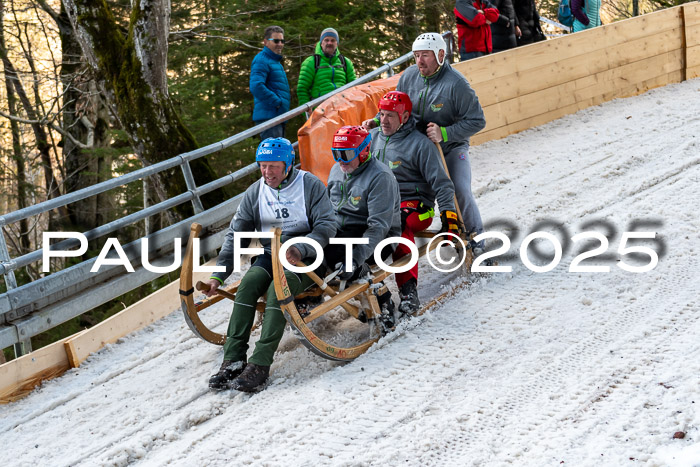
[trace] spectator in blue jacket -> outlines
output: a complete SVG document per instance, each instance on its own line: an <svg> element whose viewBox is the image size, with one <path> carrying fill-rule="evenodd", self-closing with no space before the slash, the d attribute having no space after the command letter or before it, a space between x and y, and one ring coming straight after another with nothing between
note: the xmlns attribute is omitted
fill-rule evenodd
<svg viewBox="0 0 700 467"><path fill-rule="evenodd" d="M253 120L256 125L280 115L288 111L290 107L290 99L291 95L286 73L282 64L282 50L284 46L284 30L278 26L268 26L264 32L263 48L252 61L249 87L254 97L254 103ZM273 137L284 137L285 123L283 123L260 133L261 140Z"/></svg>

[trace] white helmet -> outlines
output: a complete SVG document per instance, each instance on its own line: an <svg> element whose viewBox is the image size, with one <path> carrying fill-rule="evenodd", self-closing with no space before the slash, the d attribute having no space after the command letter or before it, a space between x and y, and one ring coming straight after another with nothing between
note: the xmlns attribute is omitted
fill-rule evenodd
<svg viewBox="0 0 700 467"><path fill-rule="evenodd" d="M433 51L437 60L439 65L442 66L445 57L447 53L447 47L446 43L441 35L437 33L425 33L418 36L413 43L412 48L413 52L425 50L429 50ZM444 51L443 59L440 61L439 54L440 50Z"/></svg>

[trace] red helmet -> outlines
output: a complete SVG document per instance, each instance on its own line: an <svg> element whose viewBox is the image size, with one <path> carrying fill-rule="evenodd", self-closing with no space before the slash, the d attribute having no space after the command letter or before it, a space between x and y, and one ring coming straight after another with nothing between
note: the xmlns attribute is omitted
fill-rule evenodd
<svg viewBox="0 0 700 467"><path fill-rule="evenodd" d="M412 103L407 93L396 91L390 91L381 98L379 102L379 109L398 112L400 123L403 124L403 115L406 110L410 114L412 111Z"/></svg>
<svg viewBox="0 0 700 467"><path fill-rule="evenodd" d="M343 126L337 130L333 138L332 151L335 162L336 161L350 162L359 156L361 164L368 160L371 138L369 133L363 126Z"/></svg>

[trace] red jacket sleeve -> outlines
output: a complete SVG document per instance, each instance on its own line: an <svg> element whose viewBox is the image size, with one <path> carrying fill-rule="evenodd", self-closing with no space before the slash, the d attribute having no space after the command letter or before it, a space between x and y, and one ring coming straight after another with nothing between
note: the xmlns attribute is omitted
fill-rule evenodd
<svg viewBox="0 0 700 467"><path fill-rule="evenodd" d="M455 7L454 11L455 15L465 22L468 27L477 28L485 24L486 18L484 14L478 13L475 8L474 15L472 20L467 19L466 15L462 15Z"/></svg>
<svg viewBox="0 0 700 467"><path fill-rule="evenodd" d="M486 19L492 23L498 22L499 12L496 8L485 8L484 11L484 15Z"/></svg>

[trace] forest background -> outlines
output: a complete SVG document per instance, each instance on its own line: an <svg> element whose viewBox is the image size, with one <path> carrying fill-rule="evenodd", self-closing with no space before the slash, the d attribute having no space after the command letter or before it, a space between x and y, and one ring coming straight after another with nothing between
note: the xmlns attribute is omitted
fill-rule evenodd
<svg viewBox="0 0 700 467"><path fill-rule="evenodd" d="M262 47L263 29L269 25L281 25L285 31L284 64L292 92L292 109L298 105L296 88L301 62L313 52L322 29L333 26L340 34L339 50L354 63L358 77L408 52L415 37L421 32L455 30L452 0L280 0L211 0L170 2L166 0L63 0L0 0L0 215L63 195L221 140L252 127L253 98L248 88L250 63ZM170 176L127 185L49 213L2 227L12 259L38 249L44 230L85 231L120 218L184 191L184 181L176 171ZM35 349L101 321L178 277L175 272L32 339ZM257 136L197 161L192 167L198 186L253 163ZM679 0L604 0L603 22L611 22L683 3ZM119 241L124 245L190 214L183 207L118 232ZM204 198L205 206L211 207L241 191L258 176L252 176ZM37 264L15 271L19 286L43 275ZM558 0L536 2L541 16L556 20ZM294 142L297 129L304 123L303 115L288 122L287 135ZM96 255L100 248L93 243L87 257ZM13 357L11 350L6 348L0 359ZM0 293L7 289L0 275Z"/></svg>

